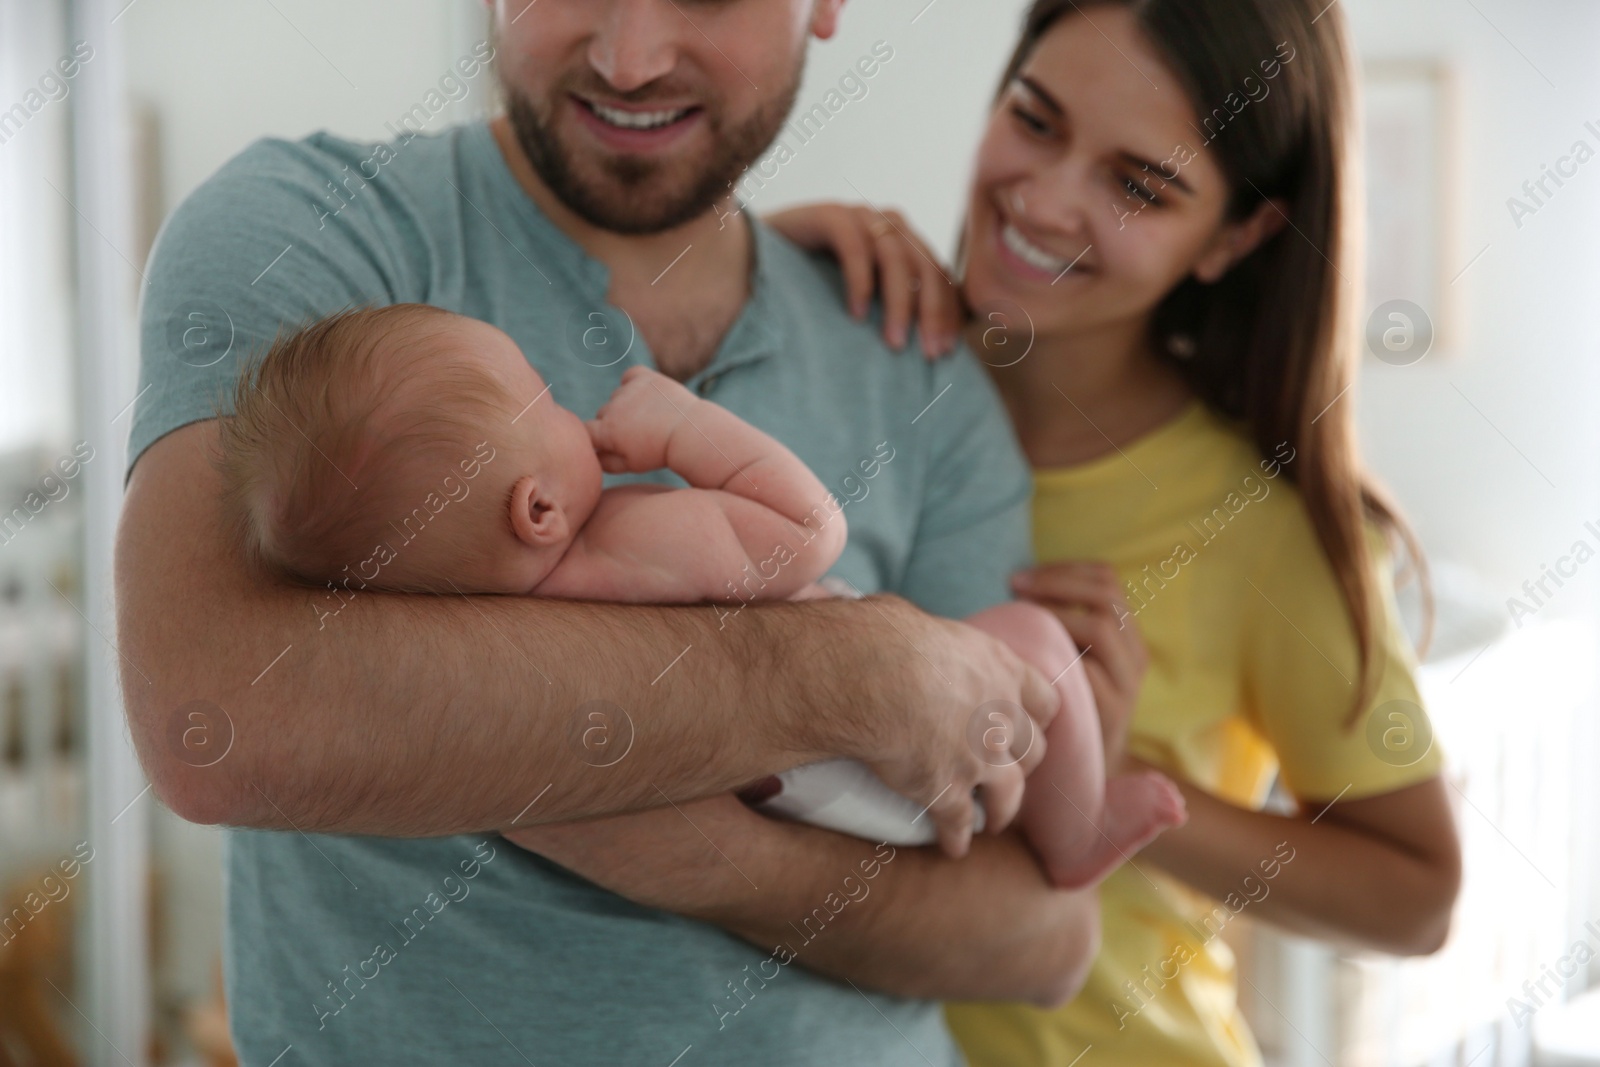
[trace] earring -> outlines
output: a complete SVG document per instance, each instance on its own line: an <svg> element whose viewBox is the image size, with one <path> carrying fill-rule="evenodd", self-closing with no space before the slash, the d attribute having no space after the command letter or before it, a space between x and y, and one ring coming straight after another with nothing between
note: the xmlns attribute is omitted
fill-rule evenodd
<svg viewBox="0 0 1600 1067"><path fill-rule="evenodd" d="M1191 336L1182 333L1169 336L1166 345L1168 352L1173 358L1186 361L1192 359L1197 351L1197 344Z"/></svg>

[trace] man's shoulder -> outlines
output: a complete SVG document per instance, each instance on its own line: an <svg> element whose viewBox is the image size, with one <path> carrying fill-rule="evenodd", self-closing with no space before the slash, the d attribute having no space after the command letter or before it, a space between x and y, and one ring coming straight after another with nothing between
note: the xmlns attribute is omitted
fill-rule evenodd
<svg viewBox="0 0 1600 1067"><path fill-rule="evenodd" d="M360 200L368 186L385 179L386 184L413 186L420 182L436 186L440 174L448 174L453 161L461 155L468 124L429 134L410 134L390 140L363 140L344 137L325 130L294 139L259 137L229 159L185 198L178 211L218 199L242 199L244 209L256 204L269 209L273 204L258 200L263 184L303 194L333 217Z"/></svg>
<svg viewBox="0 0 1600 1067"><path fill-rule="evenodd" d="M422 271L413 253L423 247L417 236L442 224L432 195L472 149L465 143L471 125L452 127L435 134L408 134L391 141L363 141L320 131L298 139L260 138L247 145L186 196L166 220L151 255L151 280L170 279L185 291L234 284L242 273L244 287L256 290L270 263L273 274L301 272L313 280L318 269L363 273L362 282L371 282L369 267L377 269L391 283L353 297L405 299L392 291L396 282Z"/></svg>
<svg viewBox="0 0 1600 1067"><path fill-rule="evenodd" d="M437 193L457 156L474 150L462 141L470 125L389 142L359 141L322 132L297 139L265 138L252 142L187 195L164 222L150 255L140 306L143 397L136 407L129 451L131 463L150 442L177 426L224 412L241 361L266 347L282 330L354 306L428 300L438 232L453 224Z"/></svg>
<svg viewBox="0 0 1600 1067"><path fill-rule="evenodd" d="M361 164L373 161L369 166L388 166L378 160L396 160L406 157L441 160L459 148L460 138L468 131L484 125L481 120L446 127L431 133L405 131L393 138L368 139L347 137L326 129L318 130L297 138L263 136L251 142L215 172L219 176L228 174L236 168L258 171L262 169L341 171L347 166L354 172Z"/></svg>
<svg viewBox="0 0 1600 1067"><path fill-rule="evenodd" d="M844 300L843 276L835 258L827 253L811 252L798 246L754 215L749 215L758 255L763 259L763 270L783 285L785 292L799 302L816 305L816 310L821 314L835 313L843 319L849 319ZM830 298L831 303L822 301L824 297Z"/></svg>
<svg viewBox="0 0 1600 1067"><path fill-rule="evenodd" d="M881 335L881 307L875 302L866 320L857 320L848 312L842 271L833 255L805 250L752 216L751 221L764 280L768 283L785 321L783 327L833 335L837 344L811 352L818 358L873 360L861 365L872 370L884 369L894 353Z"/></svg>
<svg viewBox="0 0 1600 1067"><path fill-rule="evenodd" d="M1002 410L998 394L977 358L963 341L951 355L932 361L924 359L914 324L903 349L893 349L883 337L882 306L875 300L864 319L855 319L847 308L843 273L832 254L806 251L758 221L754 224L764 262L763 271L773 288L782 320L779 325L788 339L803 337L810 343L792 346L791 356L801 355L829 371L862 377L927 399L943 390L961 405L974 405L986 412Z"/></svg>

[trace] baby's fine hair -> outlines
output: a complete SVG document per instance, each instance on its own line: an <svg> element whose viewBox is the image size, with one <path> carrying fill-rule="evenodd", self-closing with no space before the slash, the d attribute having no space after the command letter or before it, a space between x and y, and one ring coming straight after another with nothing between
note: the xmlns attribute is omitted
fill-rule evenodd
<svg viewBox="0 0 1600 1067"><path fill-rule="evenodd" d="M448 478L460 479L459 463L469 459L507 404L504 387L480 366L459 359L428 367L444 357L431 326L445 326L451 313L425 304L401 304L346 310L277 337L262 357L238 376L231 413L219 413L220 454L215 460L225 482L223 501L250 557L301 581L320 584L338 579L343 570L371 557L377 544L397 542L401 527ZM460 525L451 522L432 532L439 539ZM427 366L426 388L411 380Z"/></svg>

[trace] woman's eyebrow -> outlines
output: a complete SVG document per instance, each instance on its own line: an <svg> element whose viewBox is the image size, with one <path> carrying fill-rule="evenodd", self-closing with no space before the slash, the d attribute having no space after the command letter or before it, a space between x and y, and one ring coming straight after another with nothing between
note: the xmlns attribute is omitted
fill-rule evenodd
<svg viewBox="0 0 1600 1067"><path fill-rule="evenodd" d="M1196 191L1181 177L1181 170L1171 158L1163 164L1156 164L1135 154L1125 151L1121 153L1124 160L1136 168L1149 172L1158 179L1179 189L1187 195L1193 197ZM1170 169L1174 172L1169 175L1166 171Z"/></svg>
<svg viewBox="0 0 1600 1067"><path fill-rule="evenodd" d="M1058 116L1065 116L1065 111L1061 104L1045 89L1036 81L1025 75L1018 75L1015 81L1026 89L1048 110Z"/></svg>
<svg viewBox="0 0 1600 1067"><path fill-rule="evenodd" d="M1132 152L1123 151L1119 154L1131 165L1148 172L1165 182L1176 187L1186 195L1192 197L1196 195L1193 187L1182 178L1179 168L1172 160L1168 160L1166 165L1159 165ZM1065 118L1066 112L1062 104L1035 79L1020 73L1015 79L1039 104L1059 118ZM1166 174L1169 169L1173 171L1171 175Z"/></svg>

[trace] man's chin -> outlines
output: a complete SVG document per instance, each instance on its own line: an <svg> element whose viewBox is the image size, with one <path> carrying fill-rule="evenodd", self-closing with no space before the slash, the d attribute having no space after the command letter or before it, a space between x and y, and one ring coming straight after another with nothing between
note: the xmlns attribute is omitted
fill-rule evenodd
<svg viewBox="0 0 1600 1067"><path fill-rule="evenodd" d="M669 168L651 166L646 172L629 167L625 175L616 174L613 168L582 168L574 173L575 183L564 190L561 198L567 207L589 224L621 234L645 235L669 231L709 211L716 198L716 190L708 190L704 180L673 173Z"/></svg>

